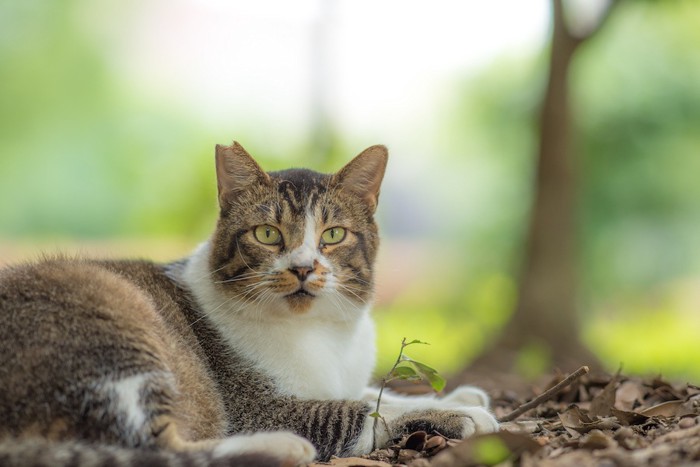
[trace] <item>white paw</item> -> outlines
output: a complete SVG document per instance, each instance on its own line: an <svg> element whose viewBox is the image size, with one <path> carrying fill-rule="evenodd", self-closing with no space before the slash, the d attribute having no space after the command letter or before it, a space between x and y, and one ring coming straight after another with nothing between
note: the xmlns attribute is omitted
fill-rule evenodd
<svg viewBox="0 0 700 467"><path fill-rule="evenodd" d="M498 421L495 418L488 410L482 407L468 407L460 409L460 412L464 412L467 418L467 422L465 423L462 438L466 438L478 434L486 434L496 432L500 429Z"/></svg>
<svg viewBox="0 0 700 467"><path fill-rule="evenodd" d="M258 453L270 456L298 465L311 463L316 458L316 448L307 440L290 432L278 431L280 432L263 432L250 435L236 435L221 441L214 450L214 456L219 457L230 455Z"/></svg>
<svg viewBox="0 0 700 467"><path fill-rule="evenodd" d="M460 386L442 399L445 402L451 405L456 406L481 407L488 408L490 404L490 399L486 392L479 388L471 386Z"/></svg>

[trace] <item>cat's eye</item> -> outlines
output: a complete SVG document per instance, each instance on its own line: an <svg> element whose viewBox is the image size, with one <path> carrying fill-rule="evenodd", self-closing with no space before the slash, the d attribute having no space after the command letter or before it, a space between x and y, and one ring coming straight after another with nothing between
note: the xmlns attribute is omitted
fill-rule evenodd
<svg viewBox="0 0 700 467"><path fill-rule="evenodd" d="M255 228L254 234L257 240L263 244L268 245L278 245L282 240L282 236L279 230L273 226L267 225L260 225Z"/></svg>
<svg viewBox="0 0 700 467"><path fill-rule="evenodd" d="M345 238L346 234L346 230L341 227L334 227L326 230L322 233L321 238L323 244L328 245L336 244L340 242Z"/></svg>

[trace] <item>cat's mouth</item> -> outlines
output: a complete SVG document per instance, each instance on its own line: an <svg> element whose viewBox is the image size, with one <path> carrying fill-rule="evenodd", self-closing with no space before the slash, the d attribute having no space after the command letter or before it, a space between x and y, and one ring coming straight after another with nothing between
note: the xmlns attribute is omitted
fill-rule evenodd
<svg viewBox="0 0 700 467"><path fill-rule="evenodd" d="M302 288L299 289L299 290L286 296L286 298L313 298L316 296L315 295Z"/></svg>

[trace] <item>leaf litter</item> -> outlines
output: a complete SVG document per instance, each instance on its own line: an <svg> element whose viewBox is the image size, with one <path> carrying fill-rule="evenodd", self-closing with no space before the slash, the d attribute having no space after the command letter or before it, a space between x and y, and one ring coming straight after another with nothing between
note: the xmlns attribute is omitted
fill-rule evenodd
<svg viewBox="0 0 700 467"><path fill-rule="evenodd" d="M500 432L461 440L448 439L439 433L418 432L406 434L389 445L360 458L333 458L329 463L312 465L380 467L403 465L414 467L489 466L555 467L574 466L619 467L646 466L700 466L700 387L692 384L673 384L660 377L644 378L623 376L619 372L614 375L601 374L580 376L542 402L521 414L514 420L502 423ZM527 395L517 395L511 390L492 391L494 415L502 420L565 379L564 375L556 374L544 388L532 388Z"/></svg>

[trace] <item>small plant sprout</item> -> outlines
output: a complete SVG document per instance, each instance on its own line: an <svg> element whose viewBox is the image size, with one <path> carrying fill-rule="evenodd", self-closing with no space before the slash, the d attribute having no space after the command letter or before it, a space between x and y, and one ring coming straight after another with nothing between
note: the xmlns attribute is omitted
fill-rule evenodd
<svg viewBox="0 0 700 467"><path fill-rule="evenodd" d="M382 379L376 405L375 411L368 415L374 418L373 432L374 434L374 444L373 449L376 449L377 429L378 421L381 419L388 434L389 429L385 419L380 413L381 399L385 388L388 383L395 380L407 380L411 381L426 380L431 386L434 391L439 392L443 390L446 384L446 380L433 368L423 363L417 361L405 355L404 351L406 347L417 344L424 345L430 345L429 343L418 340L414 340L407 342L406 338L402 338L400 352L393 366L389 371Z"/></svg>

